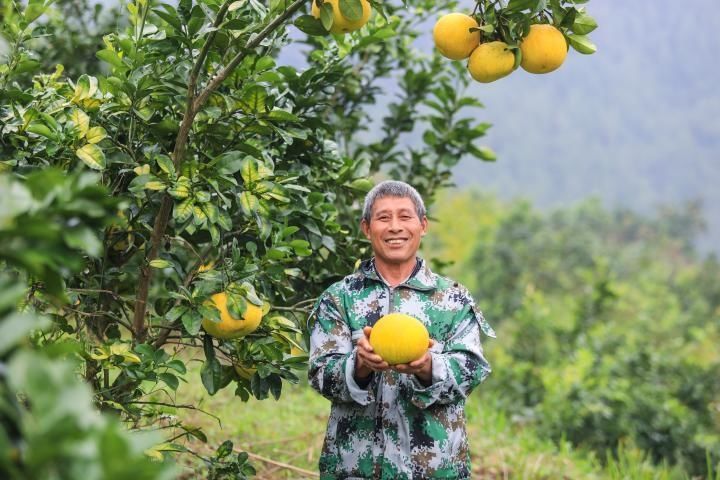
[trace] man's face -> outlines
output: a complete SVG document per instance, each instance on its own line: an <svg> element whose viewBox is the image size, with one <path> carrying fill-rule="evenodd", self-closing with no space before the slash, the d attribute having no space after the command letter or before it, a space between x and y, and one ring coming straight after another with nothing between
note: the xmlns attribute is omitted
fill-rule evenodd
<svg viewBox="0 0 720 480"><path fill-rule="evenodd" d="M398 265L415 261L415 258L422 236L427 232L427 218L419 218L414 203L410 198L400 197L384 197L375 201L371 214L369 223L363 220L361 226L364 233L371 243L376 260L388 264Z"/></svg>

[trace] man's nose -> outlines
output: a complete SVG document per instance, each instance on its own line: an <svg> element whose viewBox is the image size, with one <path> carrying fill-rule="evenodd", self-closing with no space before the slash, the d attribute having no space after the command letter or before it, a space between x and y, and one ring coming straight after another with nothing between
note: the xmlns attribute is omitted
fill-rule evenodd
<svg viewBox="0 0 720 480"><path fill-rule="evenodd" d="M402 224L398 218L396 217L392 217L391 221L389 226L391 231L398 231L402 230Z"/></svg>

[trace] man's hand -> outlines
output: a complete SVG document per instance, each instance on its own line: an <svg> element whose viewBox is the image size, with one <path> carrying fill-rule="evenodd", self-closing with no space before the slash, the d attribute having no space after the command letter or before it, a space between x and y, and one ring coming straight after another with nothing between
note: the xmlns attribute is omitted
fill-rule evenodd
<svg viewBox="0 0 720 480"><path fill-rule="evenodd" d="M358 348L357 353L355 367L355 379L361 382L369 377L372 372L384 371L390 368L388 364L378 355L374 351L369 342L369 338L372 328L367 326L363 328L364 337L360 338L357 345Z"/></svg>
<svg viewBox="0 0 720 480"><path fill-rule="evenodd" d="M421 383L425 386L429 386L432 382L432 356L428 350L421 358L407 364L398 364L391 367L394 370L400 373L416 375ZM434 340L430 339L428 346L428 349L434 345Z"/></svg>

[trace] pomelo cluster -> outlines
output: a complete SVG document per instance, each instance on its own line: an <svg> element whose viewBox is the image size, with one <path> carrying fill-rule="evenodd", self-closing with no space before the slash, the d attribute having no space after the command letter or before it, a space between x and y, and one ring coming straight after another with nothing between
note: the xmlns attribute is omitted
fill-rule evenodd
<svg viewBox="0 0 720 480"><path fill-rule="evenodd" d="M440 18L433 29L433 36L436 48L444 56L453 60L460 60L468 58L468 70L473 79L482 83L489 83L509 75L516 69L515 55L506 43L498 40L481 43L480 26L474 17L461 13L450 13ZM560 67L564 61L568 50L568 45L562 33L552 25L544 24L535 24L530 27L530 31L520 44L522 59L520 65L526 71L537 74L548 73Z"/></svg>

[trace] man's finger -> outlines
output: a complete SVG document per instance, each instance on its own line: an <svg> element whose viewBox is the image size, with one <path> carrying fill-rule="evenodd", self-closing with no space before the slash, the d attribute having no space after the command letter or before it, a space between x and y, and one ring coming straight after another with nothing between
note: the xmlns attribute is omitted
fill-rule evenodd
<svg viewBox="0 0 720 480"><path fill-rule="evenodd" d="M358 347L366 351L372 352L374 350L373 349L369 342L366 338L360 338L358 342Z"/></svg>

